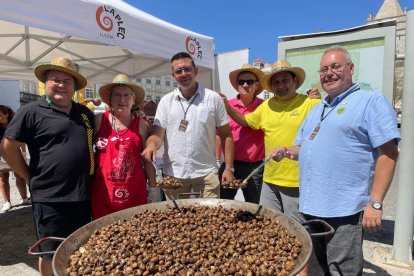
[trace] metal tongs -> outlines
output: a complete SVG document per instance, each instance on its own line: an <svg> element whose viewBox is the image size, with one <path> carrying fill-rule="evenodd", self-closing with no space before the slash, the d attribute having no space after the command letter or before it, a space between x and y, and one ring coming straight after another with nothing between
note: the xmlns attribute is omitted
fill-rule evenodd
<svg viewBox="0 0 414 276"><path fill-rule="evenodd" d="M273 158L270 157L268 157L255 169L244 179L242 183L243 183L243 185L247 184L247 181L256 173L267 163Z"/></svg>

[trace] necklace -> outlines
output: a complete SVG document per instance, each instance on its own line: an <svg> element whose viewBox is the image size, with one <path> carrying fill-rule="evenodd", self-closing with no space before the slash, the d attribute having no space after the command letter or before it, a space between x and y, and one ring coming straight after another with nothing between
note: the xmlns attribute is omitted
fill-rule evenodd
<svg viewBox="0 0 414 276"><path fill-rule="evenodd" d="M112 121L112 127L114 130L116 134L118 139L123 135L129 130L129 126L124 129L124 130L121 134L119 130L120 130L120 126L117 121L116 117L112 114L111 113ZM132 120L132 116L130 116L131 119L130 123Z"/></svg>

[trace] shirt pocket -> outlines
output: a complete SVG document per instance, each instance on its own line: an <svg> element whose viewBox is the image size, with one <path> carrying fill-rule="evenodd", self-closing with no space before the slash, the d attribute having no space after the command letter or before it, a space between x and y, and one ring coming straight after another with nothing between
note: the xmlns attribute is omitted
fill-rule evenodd
<svg viewBox="0 0 414 276"><path fill-rule="evenodd" d="M199 123L206 124L209 120L210 118L214 118L213 108L207 107L199 107L197 110L197 120Z"/></svg>

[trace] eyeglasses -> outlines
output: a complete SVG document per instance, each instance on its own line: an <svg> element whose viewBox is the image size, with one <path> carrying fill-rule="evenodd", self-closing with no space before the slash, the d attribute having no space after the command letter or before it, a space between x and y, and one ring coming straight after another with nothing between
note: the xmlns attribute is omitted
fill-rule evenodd
<svg viewBox="0 0 414 276"><path fill-rule="evenodd" d="M118 99L124 98L129 99L134 95L132 94L121 94L115 93L110 96L117 98Z"/></svg>
<svg viewBox="0 0 414 276"><path fill-rule="evenodd" d="M256 81L257 83L257 81L253 79L249 79L245 80L239 79L241 80L237 80L238 85L242 86L243 85L245 84L243 83L247 83L247 85L251 85L255 83Z"/></svg>
<svg viewBox="0 0 414 276"><path fill-rule="evenodd" d="M52 81L50 82L54 85L59 85L61 84L66 87L72 86L74 84L73 80L61 80L54 77L50 77L46 79L49 81Z"/></svg>
<svg viewBox="0 0 414 276"><path fill-rule="evenodd" d="M344 65L339 65L341 64L334 63L329 66L325 66L320 68L320 70L318 70L318 73L322 76L324 76L328 74L330 68L333 73L339 73L343 72L345 68L349 63L348 61L348 63Z"/></svg>
<svg viewBox="0 0 414 276"><path fill-rule="evenodd" d="M178 75L183 73L183 72L187 73L192 72L193 68L191 67L181 67L174 71L174 73Z"/></svg>

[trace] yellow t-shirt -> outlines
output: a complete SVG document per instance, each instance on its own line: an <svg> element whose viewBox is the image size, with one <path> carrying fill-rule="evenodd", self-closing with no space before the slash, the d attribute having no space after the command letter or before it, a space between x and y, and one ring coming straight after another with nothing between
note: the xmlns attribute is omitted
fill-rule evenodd
<svg viewBox="0 0 414 276"><path fill-rule="evenodd" d="M265 101L252 113L245 115L245 118L250 127L254 129L261 129L264 131L265 151L266 157L272 149L283 146L288 147L293 145L297 132L301 124L309 112L316 104L320 103L320 99L310 99L305 95L298 94L296 97L288 101L282 101L275 96ZM266 164L263 178L265 182L287 187L299 187L299 173L298 162L285 158L280 163L273 160Z"/></svg>

